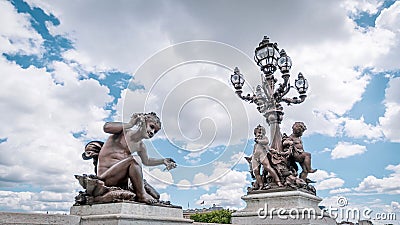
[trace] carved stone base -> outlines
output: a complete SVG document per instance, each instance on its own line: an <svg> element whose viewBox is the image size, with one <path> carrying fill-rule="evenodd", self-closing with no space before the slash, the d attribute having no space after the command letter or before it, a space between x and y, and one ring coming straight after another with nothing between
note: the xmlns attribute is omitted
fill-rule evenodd
<svg viewBox="0 0 400 225"><path fill-rule="evenodd" d="M249 194L242 197L242 198L247 204L243 210L236 212L232 214L232 224L255 225L259 224L280 225L284 224L303 225L311 224L316 225L322 224L327 225L334 225L337 223L326 214L321 214L321 211L318 206L322 199L314 195L300 191L282 191L276 192Z"/></svg>
<svg viewBox="0 0 400 225"><path fill-rule="evenodd" d="M26 225L80 225L80 217L78 216L68 215L52 214L30 213L25 213L5 212L0 212L0 225L19 225L23 224Z"/></svg>
<svg viewBox="0 0 400 225"><path fill-rule="evenodd" d="M134 225L152 225L193 224L192 220L183 218L183 213L182 208L158 206L134 203L121 202L123 203L114 203L90 205L77 206L73 206L70 211L71 215L81 216L81 221L80 225L96 225L100 224L105 225L123 225L127 224Z"/></svg>

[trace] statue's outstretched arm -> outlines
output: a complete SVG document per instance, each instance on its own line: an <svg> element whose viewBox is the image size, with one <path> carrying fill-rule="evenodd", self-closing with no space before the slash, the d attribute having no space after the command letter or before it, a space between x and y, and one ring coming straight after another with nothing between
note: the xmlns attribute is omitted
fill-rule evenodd
<svg viewBox="0 0 400 225"><path fill-rule="evenodd" d="M139 148L137 152L141 159L143 164L147 166L155 166L165 164L164 161L166 159L161 159L149 158L148 156L146 147L144 143L142 141L139 145Z"/></svg>

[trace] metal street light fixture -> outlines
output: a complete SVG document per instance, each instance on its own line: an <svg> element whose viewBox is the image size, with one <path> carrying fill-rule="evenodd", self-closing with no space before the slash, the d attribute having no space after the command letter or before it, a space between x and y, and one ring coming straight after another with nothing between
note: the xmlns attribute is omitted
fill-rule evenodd
<svg viewBox="0 0 400 225"><path fill-rule="evenodd" d="M277 43L270 42L269 37L264 36L263 40L259 43L259 45L255 50L254 60L260 68L263 73L261 80L261 84L258 85L253 95L248 94L244 96L242 90L245 80L237 67L235 68L234 73L231 77L231 81L235 89L236 94L243 100L256 104L259 112L265 117L267 122L270 126L271 134L271 148L278 150L282 150L282 135L280 131L280 124L283 119L284 112L280 103L285 101L288 105L295 104L299 104L303 102L307 96L306 92L308 88L308 82L300 72L295 82L295 86L300 96L291 98L285 97L293 86L291 86L289 81L290 75L289 73L292 65L292 60L283 49L279 50ZM276 85L278 81L274 75L278 67L279 68L283 82Z"/></svg>

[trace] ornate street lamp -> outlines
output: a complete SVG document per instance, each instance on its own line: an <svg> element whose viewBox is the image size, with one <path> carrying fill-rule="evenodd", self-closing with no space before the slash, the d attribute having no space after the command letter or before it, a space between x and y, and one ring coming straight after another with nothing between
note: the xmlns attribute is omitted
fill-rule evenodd
<svg viewBox="0 0 400 225"><path fill-rule="evenodd" d="M263 40L259 44L259 45L255 50L254 60L260 68L263 73L261 79L261 84L257 86L253 95L247 94L246 96L242 95L243 91L242 90L245 80L237 67L234 69L234 73L231 77L231 81L235 89L236 94L243 100L256 104L259 112L265 117L267 122L270 126L271 134L271 148L281 151L282 149L282 135L280 131L280 124L283 119L284 112L280 103L285 101L288 105L295 104L299 104L303 102L307 96L306 92L308 88L308 82L300 72L295 82L295 87L300 96L291 98L285 97L293 86L291 86L289 81L290 75L289 73L292 65L292 60L287 54L284 49L279 50L277 43L271 43L268 37L264 36ZM277 70L279 68L283 82L276 86L277 80L274 75Z"/></svg>

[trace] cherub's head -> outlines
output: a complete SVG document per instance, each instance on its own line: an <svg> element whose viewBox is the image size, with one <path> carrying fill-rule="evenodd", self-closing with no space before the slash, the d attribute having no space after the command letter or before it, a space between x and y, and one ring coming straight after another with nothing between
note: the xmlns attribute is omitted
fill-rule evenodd
<svg viewBox="0 0 400 225"><path fill-rule="evenodd" d="M85 145L85 151L82 155L82 157L84 160L88 160L94 158L92 157L97 157L101 149L104 144L104 142L100 141L91 141Z"/></svg>
<svg viewBox="0 0 400 225"><path fill-rule="evenodd" d="M293 133L298 135L301 136L306 129L307 129L304 123L302 122L295 122L292 127Z"/></svg>
<svg viewBox="0 0 400 225"><path fill-rule="evenodd" d="M261 137L265 136L266 132L265 128L263 126L259 125L254 129L254 133L255 137Z"/></svg>
<svg viewBox="0 0 400 225"><path fill-rule="evenodd" d="M161 122L158 116L153 112L149 112L151 113L146 113L144 114L145 118L146 133L147 137L145 138L152 138L161 128Z"/></svg>

